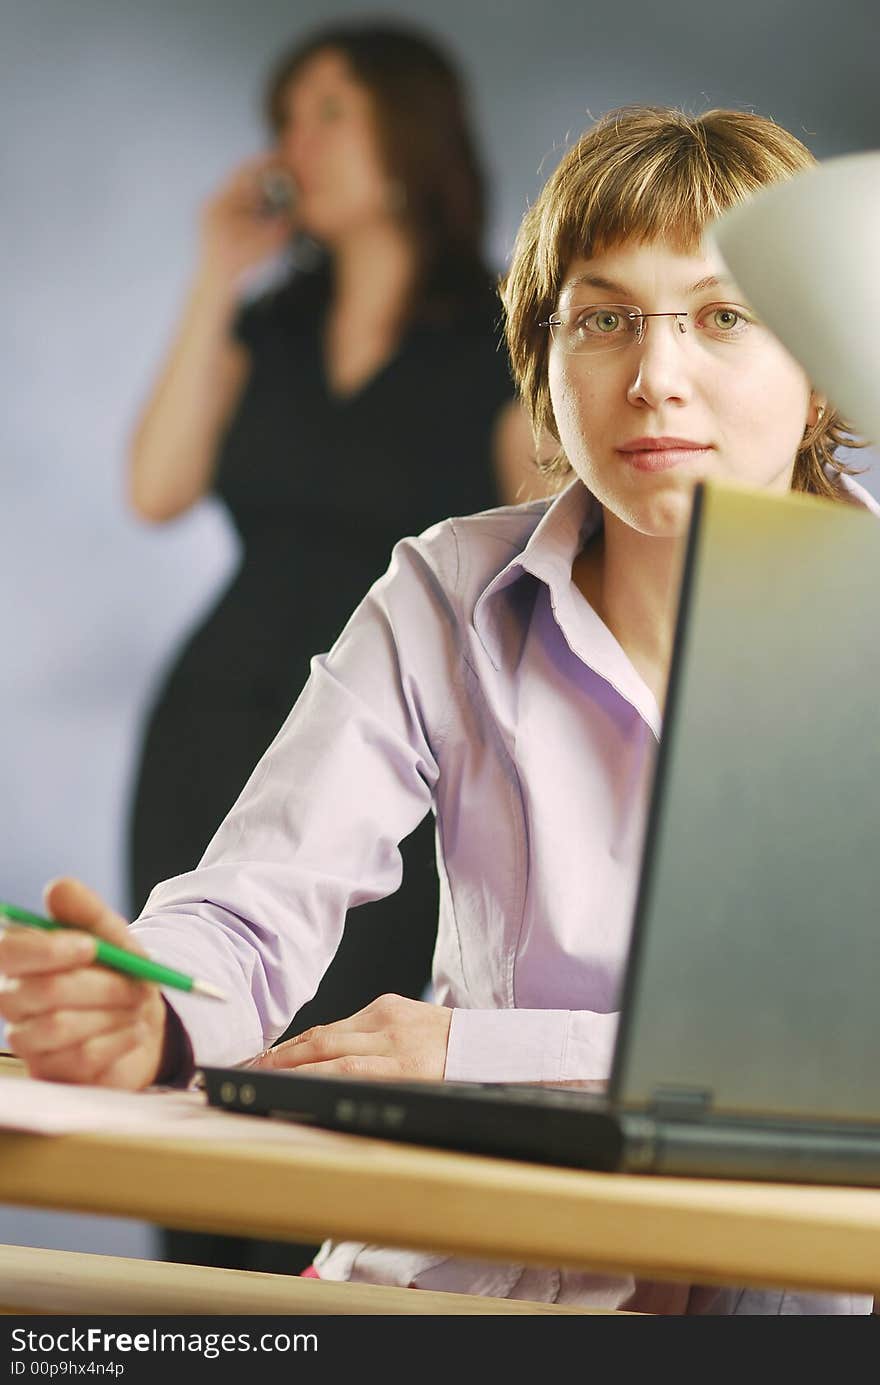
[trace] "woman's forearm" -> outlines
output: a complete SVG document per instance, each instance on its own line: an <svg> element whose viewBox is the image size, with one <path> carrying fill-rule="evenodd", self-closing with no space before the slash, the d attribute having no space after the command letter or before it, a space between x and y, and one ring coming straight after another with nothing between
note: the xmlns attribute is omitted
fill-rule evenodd
<svg viewBox="0 0 880 1385"><path fill-rule="evenodd" d="M230 327L237 303L235 287L223 277L201 269L194 279L174 338L154 388L143 409L132 438L129 457L128 492L132 506L143 517L157 523L173 518L193 505L210 488L220 434L240 394L248 368L246 350L231 340Z"/></svg>

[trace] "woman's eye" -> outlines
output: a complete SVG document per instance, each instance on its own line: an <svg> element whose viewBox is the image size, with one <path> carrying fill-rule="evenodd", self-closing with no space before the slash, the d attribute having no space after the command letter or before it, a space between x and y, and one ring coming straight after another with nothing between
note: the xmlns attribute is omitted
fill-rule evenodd
<svg viewBox="0 0 880 1385"><path fill-rule="evenodd" d="M699 324L720 336L727 335L739 335L747 328L751 321L744 311L732 305L720 304L715 304L703 310L699 317Z"/></svg>
<svg viewBox="0 0 880 1385"><path fill-rule="evenodd" d="M588 334L612 334L619 330L622 321L621 314L608 310L594 310L590 312L581 314L575 321L576 328Z"/></svg>
<svg viewBox="0 0 880 1385"><path fill-rule="evenodd" d="M336 120L342 114L342 108L339 102L335 99L327 99L322 102L320 109L320 115L323 120L329 121Z"/></svg>

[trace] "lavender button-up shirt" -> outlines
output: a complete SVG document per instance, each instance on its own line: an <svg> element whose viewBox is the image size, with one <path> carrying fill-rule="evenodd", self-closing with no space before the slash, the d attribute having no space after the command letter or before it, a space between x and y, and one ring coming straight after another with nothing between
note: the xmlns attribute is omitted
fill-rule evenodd
<svg viewBox="0 0 880 1385"><path fill-rule="evenodd" d="M194 871L156 886L133 929L140 943L164 962L212 981L232 997L222 1008L179 994L169 997L190 1034L197 1063L237 1063L273 1042L315 990L338 944L348 908L393 892L402 878L398 844L432 808L436 817L441 909L433 976L435 999L453 1009L445 1073L448 1079L545 1081L607 1078L615 1035L619 990L630 934L649 781L661 727L657 701L611 633L571 582L572 560L601 523L600 507L577 480L555 499L444 522L396 546L388 572L375 584L330 651L313 659L309 683ZM372 1247L327 1244L317 1261L321 1276L669 1312L866 1312L871 1301L695 1290L563 1271L492 1265ZM846 482L847 499L878 508L860 488Z"/></svg>

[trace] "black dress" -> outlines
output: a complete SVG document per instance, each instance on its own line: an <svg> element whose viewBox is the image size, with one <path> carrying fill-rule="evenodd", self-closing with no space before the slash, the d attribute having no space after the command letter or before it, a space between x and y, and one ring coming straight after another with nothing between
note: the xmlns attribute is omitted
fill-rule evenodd
<svg viewBox="0 0 880 1385"><path fill-rule="evenodd" d="M139 913L154 883L193 868L286 716L308 676L310 657L329 648L372 582L385 571L394 542L452 514L472 513L499 503L490 457L491 431L500 408L514 396L506 355L499 345L499 304L489 283L455 314L413 321L394 356L352 396L336 397L328 386L321 341L331 288L326 268L298 275L243 310L234 329L252 358L249 379L221 447L214 484L240 535L244 557L228 589L179 654L155 702L144 737L130 830L131 913ZM345 1017L387 991L419 998L429 980L439 900L430 817L403 844L404 882L393 897L361 906L350 915L343 942L314 999L291 1018L290 1032ZM168 1257L296 1272L314 1249L175 1234L165 1237Z"/></svg>

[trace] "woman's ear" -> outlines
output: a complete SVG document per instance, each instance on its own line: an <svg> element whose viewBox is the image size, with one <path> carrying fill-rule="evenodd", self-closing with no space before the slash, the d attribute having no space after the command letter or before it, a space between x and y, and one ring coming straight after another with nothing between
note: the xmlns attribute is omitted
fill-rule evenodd
<svg viewBox="0 0 880 1385"><path fill-rule="evenodd" d="M811 393L807 419L807 425L808 429L812 429L820 425L827 410L827 400L822 396L815 393Z"/></svg>

